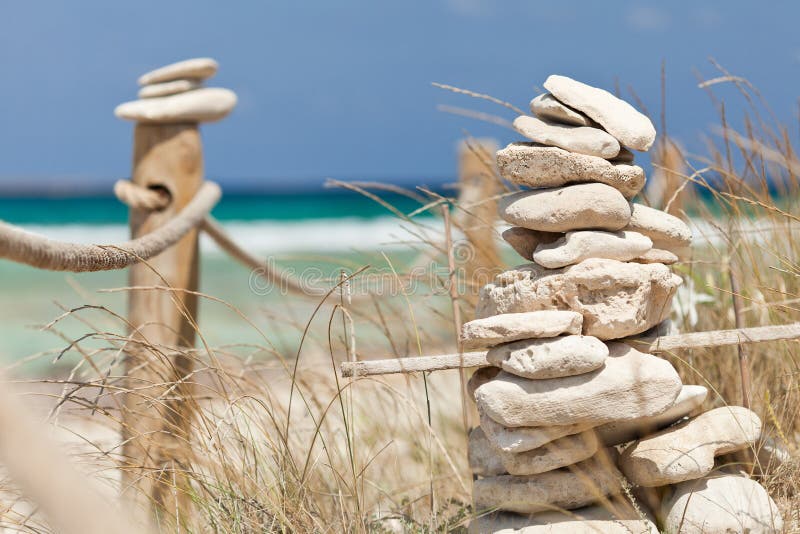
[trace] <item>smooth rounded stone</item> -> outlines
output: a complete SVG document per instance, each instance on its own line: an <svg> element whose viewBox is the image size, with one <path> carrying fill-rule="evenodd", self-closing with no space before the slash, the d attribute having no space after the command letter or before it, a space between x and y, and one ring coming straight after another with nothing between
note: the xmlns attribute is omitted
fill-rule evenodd
<svg viewBox="0 0 800 534"><path fill-rule="evenodd" d="M514 120L513 125L516 131L530 140L549 146L555 146L571 152L609 159L616 157L621 149L618 141L602 129L591 127L565 125L533 117L522 115Z"/></svg>
<svg viewBox="0 0 800 534"><path fill-rule="evenodd" d="M479 479L474 482L473 497L476 511L495 509L527 514L558 508L569 510L583 507L598 501L604 496L621 493L621 474L610 462L592 458L576 465L530 476L501 475Z"/></svg>
<svg viewBox="0 0 800 534"><path fill-rule="evenodd" d="M625 198L630 199L640 192L645 183L645 173L641 167L621 162L611 162L603 158L569 152L557 147L544 146L534 143L517 143L510 144L495 154L500 174L511 182L532 188L555 187L576 183L599 182L613 187L621 192Z"/></svg>
<svg viewBox="0 0 800 534"><path fill-rule="evenodd" d="M783 522L778 508L765 489L756 482L743 476L727 474L711 478L683 482L675 487L673 496L662 506L664 532L671 534L735 534L739 533L762 534L783 532Z"/></svg>
<svg viewBox="0 0 800 534"><path fill-rule="evenodd" d="M500 371L499 368L492 366L477 368L467 382L466 389L469 397L474 400L474 392L479 386L495 378Z"/></svg>
<svg viewBox="0 0 800 534"><path fill-rule="evenodd" d="M502 372L493 380L479 387L474 394L480 412L506 427L532 427L586 423L598 425L609 422L638 419L661 413L671 406L681 389L681 381L676 371L669 362L656 356L640 352L622 343L608 343L609 353L602 368L582 375L538 380L531 380Z"/></svg>
<svg viewBox="0 0 800 534"><path fill-rule="evenodd" d="M573 435L590 429L594 427L595 423L581 423L569 425L532 427L505 427L484 414L480 414L480 424L487 438L496 449L511 453L519 453L536 449L565 436Z"/></svg>
<svg viewBox="0 0 800 534"><path fill-rule="evenodd" d="M653 248L667 250L680 256L679 251L691 246L692 235L691 231L685 223L676 217L665 212L636 203L632 203L630 223L624 229L641 233L649 237L653 242Z"/></svg>
<svg viewBox="0 0 800 534"><path fill-rule="evenodd" d="M599 440L593 431L589 430L581 433L567 436L557 439L536 449L519 453L510 453L496 450L496 454L507 473L513 475L534 475L572 465L590 458L599 450Z"/></svg>
<svg viewBox="0 0 800 534"><path fill-rule="evenodd" d="M648 117L638 111L627 102L602 89L593 87L565 76L550 75L543 85L558 100L574 109L583 113L601 125L606 131L617 139L623 145L639 151L647 151L655 141L656 131L654 126Z"/></svg>
<svg viewBox="0 0 800 534"><path fill-rule="evenodd" d="M579 313L568 311L547 310L519 313L510 313L481 318L462 324L461 339L464 349L487 347L522 339L555 337L564 334L573 334L580 333L582 325L582 318Z"/></svg>
<svg viewBox="0 0 800 534"><path fill-rule="evenodd" d="M510 224L534 230L548 232L565 232L573 230L598 229L603 230L619 230L628 225L630 218L630 205L621 193L613 187L599 183L588 183L561 187L517 192L498 199L500 217Z"/></svg>
<svg viewBox="0 0 800 534"><path fill-rule="evenodd" d="M533 257L533 261L546 268L555 269L579 263L590 258L603 258L624 261L631 260L645 253L652 248L652 241L647 237L637 232L628 231L608 232L600 231L582 230L567 232L565 236L552 243L538 245Z"/></svg>
<svg viewBox="0 0 800 534"><path fill-rule="evenodd" d="M527 264L499 274L494 281L481 289L476 311L477 317L541 310L564 309L576 311L583 315L583 334L593 336L602 340L617 339L641 333L669 317L672 297L683 280L664 265L629 263L614 260L593 258L563 269L549 270L535 264Z"/></svg>
<svg viewBox="0 0 800 534"><path fill-rule="evenodd" d="M628 421L607 423L596 428L597 433L604 445L609 446L625 443L646 435L670 425L690 414L701 406L707 396L708 390L704 386L696 385L684 385L672 405L660 414L640 419Z"/></svg>
<svg viewBox="0 0 800 534"><path fill-rule="evenodd" d="M140 86L150 85L182 79L187 79L204 80L216 74L218 67L218 63L214 60L210 58L194 58L181 61L164 66L146 73L139 77L138 82Z"/></svg>
<svg viewBox="0 0 800 534"><path fill-rule="evenodd" d="M495 346L488 351L486 357L488 362L511 374L531 379L542 379L578 375L592 371L602 366L609 352L607 346L600 340L591 336L572 335L543 339L528 339Z"/></svg>
<svg viewBox="0 0 800 534"><path fill-rule="evenodd" d="M181 79L157 84L147 85L141 88L138 93L138 98L152 98L171 95L189 91L201 87L201 81L190 79Z"/></svg>
<svg viewBox="0 0 800 534"><path fill-rule="evenodd" d="M502 461L498 452L490 443L481 427L476 427L469 433L468 440L468 460L470 469L473 474L479 476L494 476L508 473Z"/></svg>
<svg viewBox="0 0 800 534"><path fill-rule="evenodd" d="M531 100L530 105L531 112L538 118L564 124L579 126L594 126L593 121L581 113L565 105L559 101L549 93L545 93L538 96Z"/></svg>
<svg viewBox="0 0 800 534"><path fill-rule="evenodd" d="M468 528L470 534L554 533L575 534L617 534L658 534L658 530L650 518L642 518L628 505L623 513L615 513L599 504L564 512L556 510L527 515L504 512L488 514L472 520ZM618 509L617 503L612 504Z"/></svg>
<svg viewBox="0 0 800 534"><path fill-rule="evenodd" d="M558 233L542 232L514 226L507 229L501 233L504 240L511 245L514 250L521 256L527 260L532 261L533 254L537 246L542 243L550 243L560 238L564 234Z"/></svg>
<svg viewBox="0 0 800 534"><path fill-rule="evenodd" d="M197 123L218 121L227 116L236 105L237 99L235 92L222 88L202 88L165 97L149 98L123 103L115 108L115 114L118 118L146 123Z"/></svg>
<svg viewBox="0 0 800 534"><path fill-rule="evenodd" d="M714 467L714 460L717 456L746 448L754 443L760 436L762 424L757 415L744 407L729 406L711 410L680 424L668 428L632 444L620 456L620 466L627 477L634 484L647 487L662 486L700 478L709 473ZM490 384L486 384L476 391L476 397L480 395L481 390Z"/></svg>
<svg viewBox="0 0 800 534"><path fill-rule="evenodd" d="M650 250L638 257L631 260L640 263L660 263L666 265L670 265L679 261L679 257L672 252L662 249L651 248Z"/></svg>

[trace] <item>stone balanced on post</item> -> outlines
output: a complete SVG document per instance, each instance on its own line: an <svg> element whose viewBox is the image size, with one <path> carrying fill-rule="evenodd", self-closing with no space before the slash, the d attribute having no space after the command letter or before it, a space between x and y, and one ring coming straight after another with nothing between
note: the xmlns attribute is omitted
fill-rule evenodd
<svg viewBox="0 0 800 534"><path fill-rule="evenodd" d="M752 446L761 433L761 420L745 407L721 407L696 415L708 392L704 386L684 385L669 361L637 350L624 338L669 328L670 303L682 279L667 266L688 255L692 232L679 218L630 200L645 186L645 175L628 149L647 151L657 136L651 121L628 103L603 90L554 74L543 84L549 92L531 100L532 116L520 116L513 122L517 132L534 142L513 143L496 153L501 176L528 189L500 199L500 216L512 226L502 236L529 263L500 274L481 291L475 320L464 324L461 337L465 348L487 348L490 367L479 370L469 381L481 418L469 438L469 462L475 476L474 497L476 513L487 513L471 522L470 532L658 532L656 522L665 532L773 532L782 527L775 505L762 487L741 473L715 470L715 457ZM632 504L629 495L642 495Z"/></svg>

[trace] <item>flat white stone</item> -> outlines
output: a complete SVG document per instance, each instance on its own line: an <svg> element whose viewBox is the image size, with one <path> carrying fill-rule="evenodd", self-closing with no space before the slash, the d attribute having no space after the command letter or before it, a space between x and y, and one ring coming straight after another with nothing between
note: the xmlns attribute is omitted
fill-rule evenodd
<svg viewBox="0 0 800 534"><path fill-rule="evenodd" d="M218 71L218 63L214 60L210 58L193 58L164 66L146 73L138 79L138 84L142 86L155 84L188 78L190 79L203 80L213 76Z"/></svg>
<svg viewBox="0 0 800 534"><path fill-rule="evenodd" d="M716 456L743 449L753 444L760 436L762 425L757 415L744 407L729 406L711 410L632 444L620 456L620 467L631 482L637 485L647 487L662 486L701 478L712 471ZM481 391L487 384L476 391L476 398Z"/></svg>
<svg viewBox="0 0 800 534"><path fill-rule="evenodd" d="M664 518L664 532L671 534L724 534L743 533L756 534L779 533L784 532L784 525L778 507L765 490L756 482L743 476L728 474L680 483L676 486L672 497L664 502L662 514Z"/></svg>
<svg viewBox="0 0 800 534"><path fill-rule="evenodd" d="M607 346L600 340L591 336L572 335L543 339L527 339L499 345L492 348L487 352L487 361L509 373L531 379L542 379L578 375L592 371L602 366L609 352Z"/></svg>
<svg viewBox="0 0 800 534"><path fill-rule="evenodd" d="M629 503L623 503L623 513L613 513L601 504L581 508L571 511L550 511L527 515L516 514L509 512L498 512L480 517L471 521L467 531L471 534L537 534L541 533L580 534L660 534L651 518L642 519ZM612 497L612 505L615 511L621 510L619 500Z"/></svg>
<svg viewBox="0 0 800 534"><path fill-rule="evenodd" d="M611 462L597 460L593 458L569 468L564 468L530 476L503 475L479 479L474 482L473 496L477 512L496 509L526 514L559 508L569 510L583 507L600 500L602 496L617 494L621 492L621 475Z"/></svg>
<svg viewBox="0 0 800 534"><path fill-rule="evenodd" d="M640 256L632 260L639 263L660 263L666 265L670 265L679 261L679 257L672 252L661 249L652 248Z"/></svg>
<svg viewBox="0 0 800 534"><path fill-rule="evenodd" d="M529 139L548 146L556 146L572 152L610 159L616 157L620 150L620 144L616 139L603 130L593 127L565 125L528 116L523 114L514 120L513 125L517 132Z"/></svg>
<svg viewBox="0 0 800 534"><path fill-rule="evenodd" d="M606 131L617 139L621 144L639 151L646 151L652 146L656 136L656 130L649 118L638 111L628 103L618 98L607 91L587 85L565 76L550 75L543 86L560 101L574 109L583 113L604 127Z"/></svg>
<svg viewBox="0 0 800 534"><path fill-rule="evenodd" d="M138 93L138 97L142 99L147 98L152 98L172 95L196 89L202 86L201 82L197 80L187 79L181 79L157 84L147 85L141 88Z"/></svg>
<svg viewBox="0 0 800 534"><path fill-rule="evenodd" d="M599 182L613 187L622 193L624 197L630 199L640 192L645 183L645 173L641 167L618 161L611 162L599 157L569 152L561 148L546 146L534 143L518 143L510 144L496 154L498 169L502 176L513 183L533 188L554 187L577 183Z"/></svg>
<svg viewBox="0 0 800 534"><path fill-rule="evenodd" d="M530 103L530 110L538 118L564 124L579 126L594 126L593 121L581 113L565 105L559 101L549 93L545 93L534 98Z"/></svg>
<svg viewBox="0 0 800 534"><path fill-rule="evenodd" d="M499 274L494 281L481 289L476 311L476 317L486 317L498 314L557 309L577 311L583 315L583 334L594 336L602 340L617 339L641 333L668 318L672 299L682 279L664 265L629 263L606 259L588 259L576 265L557 270L548 270L536 264L527 264Z"/></svg>
<svg viewBox="0 0 800 534"><path fill-rule="evenodd" d="M587 183L561 187L518 192L503 197L498 201L500 217L512 225L544 232L563 232L588 229L619 230L629 224L631 209L629 203L617 189L601 183Z"/></svg>
<svg viewBox="0 0 800 534"><path fill-rule="evenodd" d="M475 398L480 412L506 427L537 427L551 425L568 425L584 423L602 424L607 422L637 419L661 413L671 406L681 389L681 380L669 362L652 355L641 353L623 343L608 343L609 355L601 369L577 376L537 380L526 379L502 372L493 380L476 389Z"/></svg>
<svg viewBox="0 0 800 534"><path fill-rule="evenodd" d="M595 427L595 423L581 423L570 425L531 427L505 427L484 414L480 414L480 425L486 436L495 448L506 452L517 453L528 451L538 448L565 436L573 435Z"/></svg>
<svg viewBox="0 0 800 534"><path fill-rule="evenodd" d="M631 217L629 223L625 229L638 232L647 236L653 241L653 248L666 250L675 253L691 245L692 236L691 231L685 223L676 217L665 212L636 203L631 203Z"/></svg>
<svg viewBox="0 0 800 534"><path fill-rule="evenodd" d="M548 244L539 244L533 256L534 261L545 268L555 269L579 263L590 258L603 258L621 261L628 261L640 256L652 248L652 241L647 237L637 232L627 231L610 232L598 231L572 231L556 241Z"/></svg>
<svg viewBox="0 0 800 534"><path fill-rule="evenodd" d="M223 88L202 88L183 93L162 97L142 99L121 104L115 110L115 114L118 118L145 123L197 123L212 122L220 120L229 114L236 104L237 98L234 92Z"/></svg>
<svg viewBox="0 0 800 534"><path fill-rule="evenodd" d="M652 433L672 424L690 414L701 406L707 395L708 391L704 386L696 385L684 385L672 405L665 411L656 415L636 420L609 423L597 427L596 431L602 442L607 446L622 444Z"/></svg>
<svg viewBox="0 0 800 534"><path fill-rule="evenodd" d="M532 261L534 251L540 243L551 243L559 238L564 234L537 231L515 226L509 228L502 232L502 236L505 241L510 244L515 251L526 260Z"/></svg>
<svg viewBox="0 0 800 534"><path fill-rule="evenodd" d="M461 340L465 349L488 347L521 339L554 337L559 335L581 333L582 316L576 312L549 310L542 311L504 314L473 320L462 325Z"/></svg>
<svg viewBox="0 0 800 534"><path fill-rule="evenodd" d="M578 434L570 435L557 439L536 449L519 453L510 453L496 450L496 455L500 460L506 473L513 475L535 475L575 464L590 458L599 450L599 440L593 431L589 430Z"/></svg>

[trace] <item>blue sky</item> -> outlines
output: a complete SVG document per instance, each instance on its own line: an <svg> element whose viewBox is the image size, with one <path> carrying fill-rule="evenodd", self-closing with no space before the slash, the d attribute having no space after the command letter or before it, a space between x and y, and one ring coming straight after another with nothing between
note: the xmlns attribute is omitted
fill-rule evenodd
<svg viewBox="0 0 800 534"><path fill-rule="evenodd" d="M485 92L524 107L550 73L563 73L612 90L617 79L626 97L631 86L657 118L660 104L660 64L666 59L668 131L691 148L700 149L700 138L716 117L707 95L697 87L697 72L708 78L718 74L708 62L709 56L758 86L780 120L796 121L800 40L796 27L800 9L798 2L771 2L768 7L750 2L641 2L437 0L396 2L336 0L225 2L203 0L115 2L88 0L77 2L3 1L0 21L0 186L11 184L107 185L129 173L132 125L113 118L116 104L135 97L137 76L154 67L191 56L213 56L222 66L212 84L231 88L239 94L240 104L226 121L204 127L207 175L223 181L285 186L330 176L343 179L364 178L429 182L453 175L455 144L465 130L476 136L495 136L504 144L518 136L501 128L436 111L437 104L467 107L513 117L507 110L433 88L429 83L436 81ZM744 103L731 88L720 88L734 113Z"/></svg>

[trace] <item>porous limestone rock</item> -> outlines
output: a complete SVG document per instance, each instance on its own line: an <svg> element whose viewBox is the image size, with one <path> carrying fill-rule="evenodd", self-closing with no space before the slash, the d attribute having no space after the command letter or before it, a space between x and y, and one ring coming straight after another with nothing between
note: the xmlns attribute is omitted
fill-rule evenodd
<svg viewBox="0 0 800 534"><path fill-rule="evenodd" d="M691 231L685 223L676 217L665 212L636 203L631 203L631 218L625 229L638 232L647 236L653 241L653 248L670 251L680 256L679 252L690 246L692 237Z"/></svg>
<svg viewBox="0 0 800 534"><path fill-rule="evenodd" d="M652 248L642 255L632 260L632 261L640 263L659 263L667 265L673 264L679 261L679 257L672 252L662 249Z"/></svg>
<svg viewBox="0 0 800 534"><path fill-rule="evenodd" d="M576 265L557 270L549 270L535 264L527 264L499 274L494 281L481 288L476 317L541 310L572 310L583 314L583 334L594 336L602 340L617 339L643 332L669 317L671 299L682 280L662 264L625 263L607 259L588 259Z"/></svg>
<svg viewBox="0 0 800 534"><path fill-rule="evenodd" d="M527 260L532 261L533 254L537 246L541 243L550 243L560 238L563 234L559 233L541 232L520 227L515 226L507 229L501 233L504 240L511 245L514 250L521 256Z"/></svg>
<svg viewBox="0 0 800 534"><path fill-rule="evenodd" d="M115 114L118 118L147 123L189 123L212 122L220 120L229 114L236 104L237 98L234 92L223 88L202 88L169 96L142 99L121 104L115 109Z"/></svg>
<svg viewBox="0 0 800 534"><path fill-rule="evenodd" d="M590 230L568 231L565 236L549 244L539 244L534 252L533 259L538 264L551 269L555 269L575 264L590 258L603 258L621 261L628 261L642 255L652 248L652 241L647 237L637 232L627 231L610 232Z"/></svg>
<svg viewBox="0 0 800 534"><path fill-rule="evenodd" d="M474 475L483 476L494 476L508 473L505 468L497 451L491 444L487 438L482 428L480 426L471 430L468 437L468 459L470 470Z"/></svg>
<svg viewBox="0 0 800 534"><path fill-rule="evenodd" d="M777 506L762 486L747 477L733 474L724 474L705 479L688 481L677 485L671 498L665 501L662 508L664 532L668 534L735 534L742 533L757 534L778 533L783 532L783 521Z"/></svg>
<svg viewBox="0 0 800 534"><path fill-rule="evenodd" d="M138 98L151 98L171 95L189 91L201 87L200 81L189 79L181 79L168 82L144 86L138 91Z"/></svg>
<svg viewBox="0 0 800 534"><path fill-rule="evenodd" d="M210 58L194 58L181 61L167 65L143 74L138 80L138 84L142 86L156 84L181 79L189 79L204 80L216 74L218 67L218 63L214 60Z"/></svg>
<svg viewBox="0 0 800 534"><path fill-rule="evenodd" d="M564 124L579 126L594 126L593 121L581 113L565 105L559 101L549 93L545 93L538 96L531 100L530 105L531 112L538 118Z"/></svg>
<svg viewBox="0 0 800 534"><path fill-rule="evenodd" d="M548 188L577 183L598 182L614 187L622 193L624 197L630 199L642 189L645 183L645 173L641 167L617 161L611 162L603 158L581 154L572 153L557 147L550 147L537 144L516 142L498 151L496 156L498 168L502 176L514 183L533 188Z"/></svg>
<svg viewBox="0 0 800 534"><path fill-rule="evenodd" d="M608 423L597 427L596 431L602 442L607 446L622 444L652 433L660 429L670 425L690 414L701 406L707 395L708 391L704 386L696 385L684 385L672 405L660 414L636 420Z"/></svg>
<svg viewBox="0 0 800 534"><path fill-rule="evenodd" d="M656 131L650 119L623 100L602 89L593 87L565 76L550 75L543 85L557 100L586 115L601 125L606 131L617 139L621 144L639 151L647 151L655 141Z"/></svg>
<svg viewBox="0 0 800 534"><path fill-rule="evenodd" d="M648 487L661 486L701 478L714 469L714 458L719 455L743 449L751 445L760 437L762 423L755 413L743 407L729 406L714 409L634 443L624 450L620 458L620 467L631 482L637 485ZM476 397L480 396L482 390L495 381L483 386L476 391Z"/></svg>
<svg viewBox="0 0 800 534"><path fill-rule="evenodd" d="M550 232L566 232L572 230L598 229L603 230L619 230L629 224L631 207L621 193L613 187L599 183L587 183L561 187L518 192L502 197L498 202L500 216L510 224L539 231Z"/></svg>
<svg viewBox="0 0 800 534"><path fill-rule="evenodd" d="M598 451L599 441L592 429L578 434L569 435L555 440L536 449L518 453L510 453L502 451L494 451L507 473L513 475L534 475L575 464L590 458Z"/></svg>
<svg viewBox="0 0 800 534"><path fill-rule="evenodd" d="M526 514L552 509L555 507L569 510L583 507L598 501L601 497L621 493L621 475L610 461L593 458L569 467L530 476L503 475L478 479L474 483L473 496L477 512L496 509Z"/></svg>
<svg viewBox="0 0 800 534"><path fill-rule="evenodd" d="M583 319L579 313L568 311L545 310L520 313L512 313L496 315L473 320L462 325L461 340L465 349L488 347L521 339L554 337L564 334L573 334L580 333Z"/></svg>
<svg viewBox="0 0 800 534"><path fill-rule="evenodd" d="M591 127L566 125L533 117L522 115L514 120L513 125L517 132L529 139L548 146L556 146L572 152L610 159L619 155L620 145L618 141L602 129Z"/></svg>
<svg viewBox="0 0 800 534"><path fill-rule="evenodd" d="M661 413L671 406L681 389L681 381L676 371L669 362L656 356L642 353L622 343L608 343L609 353L602 368L585 374L559 378L532 380L501 372L495 379L480 386L474 394L480 412L506 427L536 427L550 425L569 425L583 423L603 424L608 422L638 419Z"/></svg>
<svg viewBox="0 0 800 534"><path fill-rule="evenodd" d="M592 428L596 425L590 422L570 425L531 427L505 427L484 414L480 414L480 424L486 436L495 448L509 453L520 453L538 448L565 436L573 435Z"/></svg>
<svg viewBox="0 0 800 534"><path fill-rule="evenodd" d="M609 352L607 346L600 340L591 336L572 335L543 339L527 339L499 345L490 349L486 356L488 362L514 375L532 379L554 378L581 374L592 371L602 366Z"/></svg>

